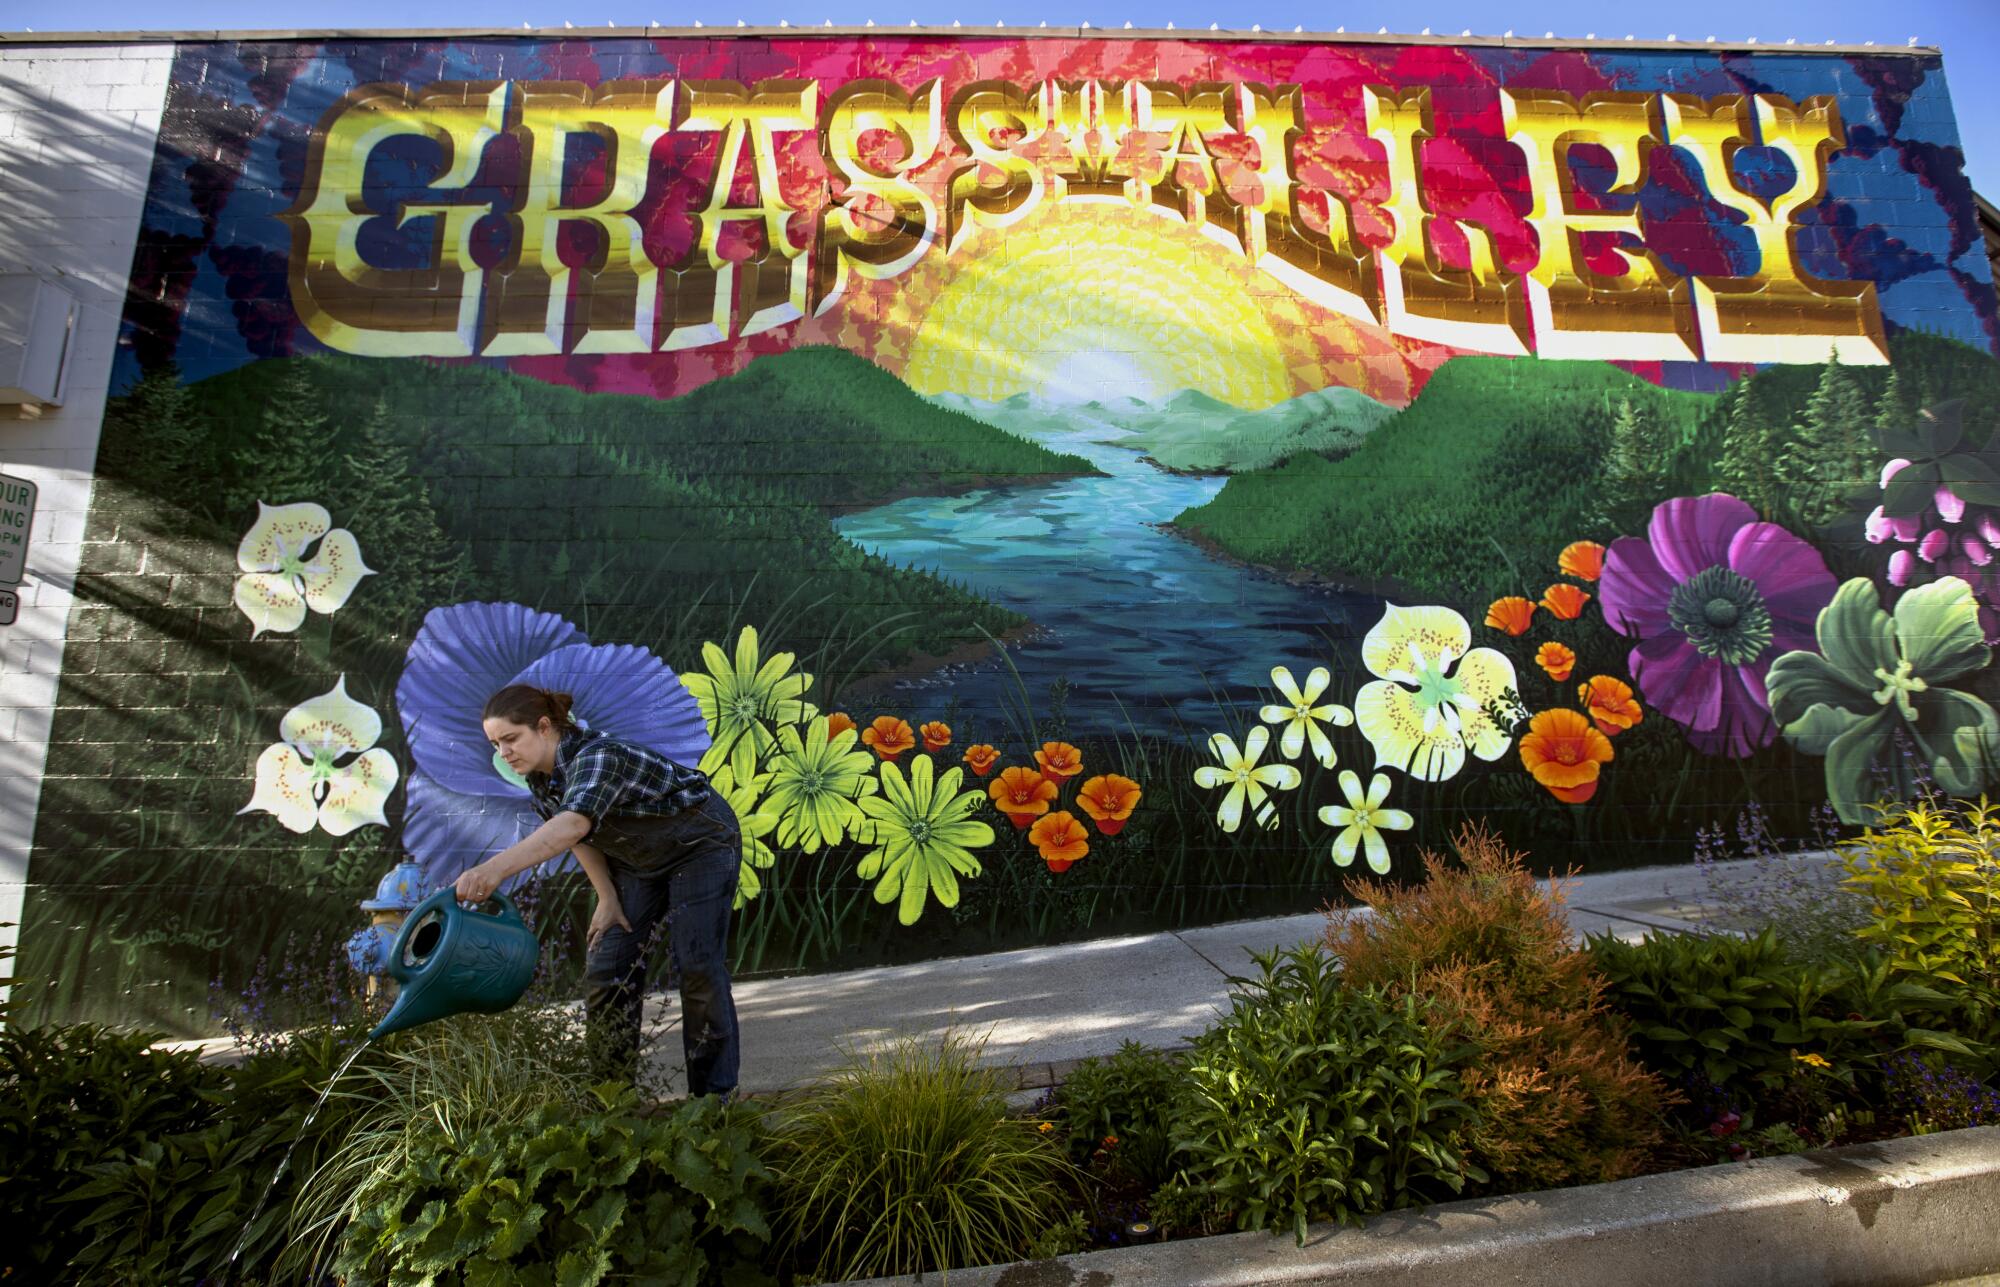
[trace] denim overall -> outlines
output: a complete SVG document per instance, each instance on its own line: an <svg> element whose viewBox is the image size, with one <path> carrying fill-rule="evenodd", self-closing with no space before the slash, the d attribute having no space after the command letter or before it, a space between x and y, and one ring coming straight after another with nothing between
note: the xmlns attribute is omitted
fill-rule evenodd
<svg viewBox="0 0 2000 1287"><path fill-rule="evenodd" d="M720 795L712 792L702 804L673 815L658 817L614 813L601 820L588 842L606 855L612 880L631 930L612 925L586 956L586 1013L597 1076L630 1080L636 1069L648 945L664 917L682 1005L682 1030L689 1095L727 1094L737 1087L740 1045L728 967L727 940L741 857L740 829L735 815Z"/></svg>

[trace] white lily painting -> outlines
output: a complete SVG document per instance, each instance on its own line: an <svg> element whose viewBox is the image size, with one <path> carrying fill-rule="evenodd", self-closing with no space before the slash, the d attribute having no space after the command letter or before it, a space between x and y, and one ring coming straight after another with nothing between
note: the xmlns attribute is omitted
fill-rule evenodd
<svg viewBox="0 0 2000 1287"><path fill-rule="evenodd" d="M292 708L281 720L281 742L268 746L256 761L253 797L238 813L269 812L287 829L303 835L317 827L334 836L344 836L365 825L387 825L383 806L400 778L396 761L388 751L375 746L383 731L379 714L347 695L343 674L333 689Z"/></svg>
<svg viewBox="0 0 2000 1287"><path fill-rule="evenodd" d="M268 632L289 634L305 622L308 610L329 616L345 605L363 578L375 572L364 563L358 540L345 529L333 527L328 511L318 503L304 502L274 506L259 502L259 517L238 545L237 560L240 572L234 587L234 602L253 625L253 640Z"/></svg>

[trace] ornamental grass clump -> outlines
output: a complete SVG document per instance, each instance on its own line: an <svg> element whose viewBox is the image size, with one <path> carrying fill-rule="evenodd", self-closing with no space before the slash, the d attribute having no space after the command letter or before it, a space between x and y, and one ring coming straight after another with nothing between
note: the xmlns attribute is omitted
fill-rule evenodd
<svg viewBox="0 0 2000 1287"><path fill-rule="evenodd" d="M1238 1228L1292 1231L1303 1244L1310 1221L1358 1222L1366 1216L1459 1193L1486 1176L1466 1157L1465 1144L1479 1117L1461 1094L1461 1077L1477 1049L1464 1040L1456 1022L1425 996L1346 985L1332 959L1309 945L1287 951L1256 956L1260 978L1240 979L1230 1014L1196 1039L1189 1057L1174 1140L1182 1164L1168 1204L1178 1209L1192 1197L1234 1214Z"/></svg>
<svg viewBox="0 0 2000 1287"><path fill-rule="evenodd" d="M939 1042L906 1037L873 1054L856 1054L824 1084L803 1092L775 1112L767 1157L778 1178L778 1230L794 1267L822 1281L950 1269L1017 1259L1055 1221L1065 1185L1074 1178L1058 1133L1009 1116L997 1076L978 1062L983 1045L948 1032Z"/></svg>
<svg viewBox="0 0 2000 1287"><path fill-rule="evenodd" d="M1661 1136L1665 1087L1628 1055L1625 1027L1605 1003L1606 982L1586 953L1571 948L1559 890L1546 890L1495 834L1471 824L1455 838L1460 866L1434 852L1423 854L1428 880L1413 887L1356 879L1348 887L1375 915L1337 917L1328 929L1327 946L1341 962L1349 985L1433 997L1440 1011L1459 1022L1481 1053L1462 1074L1465 1098L1479 1111L1468 1137L1470 1156L1502 1189L1517 1190L1609 1181L1636 1174Z"/></svg>

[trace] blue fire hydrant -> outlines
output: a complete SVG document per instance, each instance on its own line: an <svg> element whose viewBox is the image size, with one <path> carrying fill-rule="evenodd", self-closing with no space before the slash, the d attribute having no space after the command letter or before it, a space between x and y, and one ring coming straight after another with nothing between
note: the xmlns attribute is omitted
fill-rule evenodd
<svg viewBox="0 0 2000 1287"><path fill-rule="evenodd" d="M359 908L372 914L372 923L355 934L346 943L348 961L355 970L368 976L367 991L371 998L387 985L386 976L393 946L407 914L421 902L425 894L423 874L417 862L405 860L381 877L373 897L360 902Z"/></svg>

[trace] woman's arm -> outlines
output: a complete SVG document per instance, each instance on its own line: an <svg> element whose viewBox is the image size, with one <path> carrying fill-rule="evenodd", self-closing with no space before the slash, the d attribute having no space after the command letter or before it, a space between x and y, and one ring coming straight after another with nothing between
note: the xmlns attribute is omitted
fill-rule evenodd
<svg viewBox="0 0 2000 1287"><path fill-rule="evenodd" d="M615 887L611 880L608 860L594 845L579 842L570 847L600 901L616 904L620 901Z"/></svg>
<svg viewBox="0 0 2000 1287"><path fill-rule="evenodd" d="M589 834L592 823L585 814L565 810L555 815L526 837L460 876L455 887L456 895L465 902L480 902L490 898L501 883L510 877L573 848Z"/></svg>

